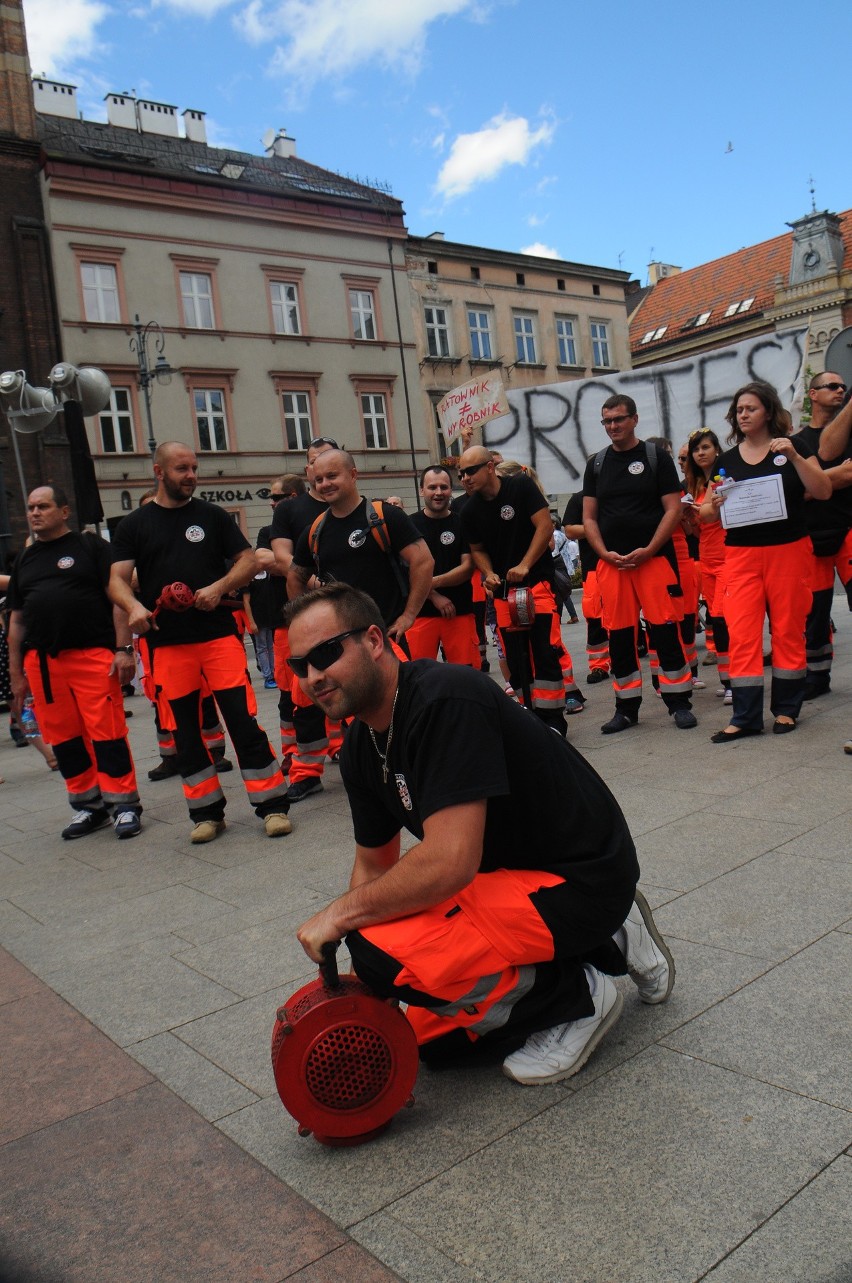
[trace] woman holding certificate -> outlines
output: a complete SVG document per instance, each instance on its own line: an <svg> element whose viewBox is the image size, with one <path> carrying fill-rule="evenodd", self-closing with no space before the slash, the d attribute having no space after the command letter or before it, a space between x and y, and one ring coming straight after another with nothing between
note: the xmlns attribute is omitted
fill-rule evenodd
<svg viewBox="0 0 852 1283"><path fill-rule="evenodd" d="M721 605L730 636L730 678L733 695L733 717L729 726L710 737L714 743L726 743L763 733L763 621L768 611L772 635L772 679L770 699L775 735L794 731L802 704L806 679L805 622L810 606L810 544L805 525L805 496L820 500L830 497L831 483L805 446L795 447L787 434L788 417L773 386L755 381L737 390L726 416L733 447L718 458L716 471L722 479L701 507L702 520L719 519L726 532L725 586Z"/></svg>

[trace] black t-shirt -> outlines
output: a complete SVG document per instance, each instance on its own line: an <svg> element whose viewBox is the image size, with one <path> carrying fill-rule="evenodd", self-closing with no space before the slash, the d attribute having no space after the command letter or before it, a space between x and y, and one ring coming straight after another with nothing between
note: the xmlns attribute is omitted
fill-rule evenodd
<svg viewBox="0 0 852 1283"><path fill-rule="evenodd" d="M469 553L469 546L461 531L461 517L451 511L447 517L431 518L421 511L412 515L411 522L423 538L435 562L433 573L436 577L458 568L463 554ZM472 614L472 595L471 580L458 585L441 588L437 590L452 602L458 614ZM441 614L427 597L419 613L420 617L435 617Z"/></svg>
<svg viewBox="0 0 852 1283"><path fill-rule="evenodd" d="M340 759L352 813L356 842L370 848L382 846L404 828L421 839L425 819L443 809L485 798L487 805L481 872L505 868L547 870L565 878L572 903L618 896L635 885L639 872L634 843L617 802L596 772L570 744L505 696L492 680L467 668L421 660L399 665L399 692L394 715L387 784L383 783L381 765L365 724L356 719L349 728ZM384 752L387 734L376 736Z"/></svg>
<svg viewBox="0 0 852 1283"><path fill-rule="evenodd" d="M471 494L462 511L462 530L469 543L482 545L490 558L495 573L504 578L508 570L517 565L524 559L534 535L533 515L548 508L548 503L536 484L528 476L520 475L500 478L500 489L493 499L487 500L479 493ZM553 565L549 547L545 545L544 551L531 568L526 583L530 586L543 581L553 585Z"/></svg>
<svg viewBox="0 0 852 1283"><path fill-rule="evenodd" d="M838 546L852 524L852 486L832 492L830 498L824 501L806 501L806 523L817 555L829 555L820 553L821 542ZM821 468L827 470L852 457L852 440L848 443L845 451L834 460L828 461L819 458L818 451L823 429L805 427L791 439L801 454L800 443L808 447L812 454L818 457Z"/></svg>
<svg viewBox="0 0 852 1283"><path fill-rule="evenodd" d="M114 562L135 561L139 584L138 597L148 609L152 610L164 585L182 581L195 591L217 581L226 573L232 560L250 545L236 524L224 510L208 502L193 498L186 504L174 509L150 503L130 514L119 523L112 544ZM185 612L160 611L156 620L157 628L145 636L152 647L201 642L236 634L234 612L224 605L213 611L189 610Z"/></svg>
<svg viewBox="0 0 852 1283"><path fill-rule="evenodd" d="M252 613L258 626L273 629L283 626L283 608L287 600L286 585L286 578L279 575L273 575L266 569L259 571L248 586ZM255 548L271 550L271 525L266 525L259 530Z"/></svg>
<svg viewBox="0 0 852 1283"><path fill-rule="evenodd" d="M583 525L583 491L578 491L569 498L562 517L562 525ZM598 557L587 540L581 537L578 541L583 582L589 573L597 568Z"/></svg>
<svg viewBox="0 0 852 1283"><path fill-rule="evenodd" d="M651 541L664 515L662 496L681 493L681 485L672 459L667 452L656 446L657 465L656 474L648 461L648 445L641 441L629 451L616 451L610 446L606 451L599 471L595 472L595 458L590 459L586 467L583 490L584 497L596 498L598 503L598 523L606 550L624 554L645 546ZM656 554L675 558L668 542Z"/></svg>
<svg viewBox="0 0 852 1283"><path fill-rule="evenodd" d="M725 539L726 547L763 547L794 542L807 535L805 489L792 463L783 454L775 454L768 450L763 459L755 465L746 464L737 445L721 454L715 463L716 471L724 468L727 475L736 481L751 480L761 477L780 474L787 508L787 518L781 521L765 522L727 530ZM810 457L813 452L805 441L796 445L798 453L804 457Z"/></svg>
<svg viewBox="0 0 852 1283"><path fill-rule="evenodd" d="M292 499L279 501L275 506L271 528L271 539L284 538L290 540L294 548L303 530L311 525L317 516L326 510L327 504L307 492Z"/></svg>
<svg viewBox="0 0 852 1283"><path fill-rule="evenodd" d="M111 557L109 544L93 534L70 532L54 540L38 541L23 551L12 569L7 598L8 608L23 611L24 650L36 649L54 656L64 650L100 647L115 649L113 610L106 591L110 575Z"/></svg>
<svg viewBox="0 0 852 1283"><path fill-rule="evenodd" d="M418 541L420 536L407 515L394 505L383 504L383 516L391 547L391 552L385 551L368 525L367 499L362 499L357 507L346 517L336 517L329 509L318 538L318 577L324 582L339 581L349 583L373 597L386 624L391 624L403 611L408 596L403 593L397 574L404 574L397 556L402 549ZM293 559L295 565L313 572L317 569L309 545L310 526L299 535ZM396 570L391 558L396 556ZM370 515L375 512L370 504Z"/></svg>

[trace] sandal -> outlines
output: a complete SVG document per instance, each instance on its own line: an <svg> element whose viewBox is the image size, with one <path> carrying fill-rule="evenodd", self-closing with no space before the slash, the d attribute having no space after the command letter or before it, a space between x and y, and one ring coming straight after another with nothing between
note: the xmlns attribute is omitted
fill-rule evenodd
<svg viewBox="0 0 852 1283"><path fill-rule="evenodd" d="M718 744L738 741L744 738L757 736L763 733L762 729L749 728L745 727L738 727L729 732L725 730L714 733L710 738L712 742Z"/></svg>

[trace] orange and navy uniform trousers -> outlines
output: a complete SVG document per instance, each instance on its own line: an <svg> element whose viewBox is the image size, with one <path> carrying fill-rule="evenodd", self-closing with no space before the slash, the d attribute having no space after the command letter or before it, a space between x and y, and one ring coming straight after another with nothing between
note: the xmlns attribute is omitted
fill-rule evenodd
<svg viewBox="0 0 852 1283"><path fill-rule="evenodd" d="M282 768L291 784L307 778L319 778L323 773L326 758L336 759L342 745L343 731L341 723L327 719L320 709L303 692L298 680L287 663L290 653L287 627L279 627L274 632L274 674L279 690L279 715L282 751Z"/></svg>
<svg viewBox="0 0 852 1283"><path fill-rule="evenodd" d="M691 707L692 674L681 644L678 626L683 614L683 597L676 570L666 556L659 555L630 570L621 570L602 559L598 562L597 575L602 601L602 622L609 635L610 658L616 710L632 718L637 715L642 699L642 676L637 647L636 621L641 608L647 627L650 645L658 655L660 692L669 712Z"/></svg>
<svg viewBox="0 0 852 1283"><path fill-rule="evenodd" d="M436 659L440 645L446 662L476 667L480 665L480 652L473 613L456 615L449 618L442 616L419 616L405 634L412 659Z"/></svg>
<svg viewBox="0 0 852 1283"><path fill-rule="evenodd" d="M570 657L561 639L561 633L556 614L555 598L552 587L544 580L530 587L536 611L531 628L519 630L512 629L508 603L500 598L494 597L496 618L510 670L510 682L516 690L523 690L523 674L529 677L530 694L533 712L564 737L566 731L564 716L566 693L583 704L586 699L575 683Z"/></svg>
<svg viewBox="0 0 852 1283"><path fill-rule="evenodd" d="M205 681L220 711L231 739L249 800L258 817L288 811L287 785L266 735L256 720L257 706L246 668L245 650L240 639L233 635L212 640L153 648L151 666L161 717L173 717L177 761L191 820L222 820L226 804L216 768L201 733L201 711L202 689Z"/></svg>
<svg viewBox="0 0 852 1283"><path fill-rule="evenodd" d="M707 633L709 650L709 639L712 634L713 649L717 657L718 674L721 684L726 688L730 683L729 633L723 614L724 573L726 553L724 528L719 520L710 522L700 522L698 526L699 550L699 561L701 573L701 589L707 608ZM706 489L696 494L696 504L702 503L708 495Z"/></svg>
<svg viewBox="0 0 852 1283"><path fill-rule="evenodd" d="M608 634L602 624L602 604L596 570L589 570L583 580L581 606L587 629L586 648L589 671L609 673L610 665Z"/></svg>
<svg viewBox="0 0 852 1283"><path fill-rule="evenodd" d="M531 1033L592 1014L593 1006L583 968L586 962L613 976L626 973L625 959L612 939L629 912L633 892L623 890L592 910L587 898L570 895L575 907L557 922L547 908L548 896L567 887L563 879L552 872L509 869L477 874L463 890L429 909L350 933L346 939L356 974L378 995L408 1003L407 1017L415 1030L423 1059L437 1061L443 1054L498 1051L502 1056L522 1044Z"/></svg>
<svg viewBox="0 0 852 1283"><path fill-rule="evenodd" d="M808 536L789 543L764 546L727 547L723 609L730 636L730 682L733 699L732 726L761 730L763 723L764 672L763 665L763 627L765 613L770 615L772 638L772 659L770 705L772 715L798 718L804 697L806 676L805 623L812 602L811 579L812 545Z"/></svg>
<svg viewBox="0 0 852 1283"><path fill-rule="evenodd" d="M481 668L487 661L486 608L486 595L482 573L475 571L471 580L474 620L478 643L480 663Z"/></svg>
<svg viewBox="0 0 852 1283"><path fill-rule="evenodd" d="M812 605L807 619L806 632L807 681L818 689L828 689L833 655L831 619L835 570L843 586L852 612L852 530L850 528L837 552L832 555L812 557L810 582L813 594Z"/></svg>
<svg viewBox="0 0 852 1283"><path fill-rule="evenodd" d="M150 671L150 649L146 637L135 637L134 642L141 669L141 684L143 692L153 706L155 727L159 756L163 758L177 756L174 738L174 720L168 707L161 709L158 705L154 681ZM205 681L201 689L202 694L200 714L202 739L215 760L224 755L226 745L224 730L220 721L214 700Z"/></svg>
<svg viewBox="0 0 852 1283"><path fill-rule="evenodd" d="M129 810L141 813L134 765L128 741L122 693L118 678L109 672L115 652L99 647L61 651L55 657L31 650L24 656L24 670L32 692L36 716L42 736L52 746L65 783L69 801L74 809L100 810L105 808L113 815Z"/></svg>

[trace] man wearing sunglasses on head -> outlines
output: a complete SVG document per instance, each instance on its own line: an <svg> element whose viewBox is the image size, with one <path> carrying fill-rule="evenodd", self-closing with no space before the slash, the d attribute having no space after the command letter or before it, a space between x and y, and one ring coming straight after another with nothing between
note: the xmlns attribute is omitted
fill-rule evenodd
<svg viewBox="0 0 852 1283"><path fill-rule="evenodd" d="M289 654L287 630L283 625L276 630L274 650L274 674L279 690L279 715L282 749L282 766L289 779L288 796L291 802L298 802L323 790L322 778L327 760L336 761L342 741L342 732L339 723L330 723L303 693L286 662ZM323 453L339 449L338 442L331 437L319 436L309 442L305 463L306 491L290 501L275 504L270 541L277 571L285 584L298 538L329 506L317 493L315 486L315 464Z"/></svg>
<svg viewBox="0 0 852 1283"><path fill-rule="evenodd" d="M634 844L619 806L599 776L570 745L504 695L494 681L467 667L424 659L400 664L391 649L381 615L369 597L343 584L334 584L303 596L288 606L293 668L307 693L331 717L353 717L340 760L357 843L349 890L303 924L296 934L309 957L319 962L323 945L345 937L356 973L376 994L405 1002L426 1063L436 1066L498 1056L508 1077L527 1085L556 1082L577 1072L618 1019L623 1001L610 977L630 973L643 1003L665 1002L674 982L674 962L636 885L639 871ZM400 834L404 827L419 841L401 857Z"/></svg>
<svg viewBox="0 0 852 1283"><path fill-rule="evenodd" d="M338 581L351 584L369 593L378 605L392 640L407 653L404 635L414 621L432 586L434 562L422 537L404 512L392 505L383 505L381 520L358 491L355 461L346 450L334 450L323 453L315 464L315 485L320 498L328 503L327 517L320 527L301 532L287 579L288 595L291 600L306 591L314 575L322 582Z"/></svg>
<svg viewBox="0 0 852 1283"><path fill-rule="evenodd" d="M549 545L554 531L547 499L528 475L499 476L490 450L476 445L460 456L458 475L469 498L462 511L462 531L468 541L477 568L483 573L485 590L493 595L497 620L510 670L510 685L519 690L526 678L524 667L529 665L529 693L534 714L562 736L566 735L566 690L559 658L566 655L556 614L553 563ZM511 621L506 594L511 587L530 588L535 605L535 616L531 627L519 633L510 630ZM569 711L582 712L584 697L575 684L571 687Z"/></svg>
<svg viewBox="0 0 852 1283"><path fill-rule="evenodd" d="M603 734L617 733L637 724L642 695L642 674L637 650L636 621L641 608L660 667L660 694L678 729L693 729L698 722L691 710L692 674L684 654L677 626L685 611L672 537L682 518L681 487L670 453L635 436L639 418L634 400L630 396L615 394L603 402L601 423L612 443L588 462L584 476L583 521L587 540L598 558L597 575L602 604L602 622L609 635L610 659L616 707L614 716L600 728Z"/></svg>
<svg viewBox="0 0 852 1283"><path fill-rule="evenodd" d="M811 409L810 424L802 428L793 441L803 440L819 458L820 464L832 481L832 494L826 501L807 502L805 510L806 522L814 553L811 566L812 605L806 623L807 676L804 699L811 700L829 693L833 653L831 615L836 571L845 590L852 611L852 445L849 432L852 421L852 399L844 404L847 388L840 375L827 371L812 378L809 390Z"/></svg>

